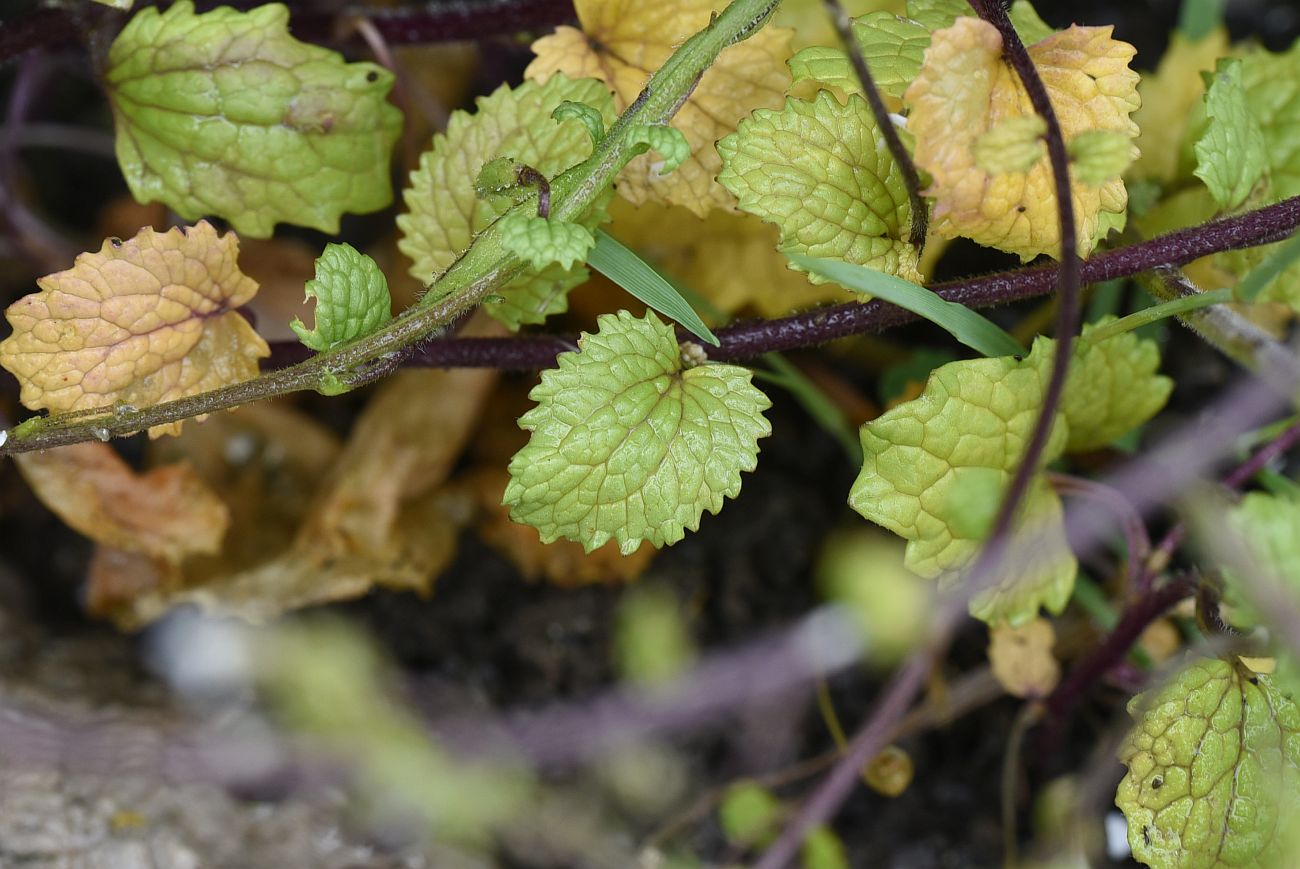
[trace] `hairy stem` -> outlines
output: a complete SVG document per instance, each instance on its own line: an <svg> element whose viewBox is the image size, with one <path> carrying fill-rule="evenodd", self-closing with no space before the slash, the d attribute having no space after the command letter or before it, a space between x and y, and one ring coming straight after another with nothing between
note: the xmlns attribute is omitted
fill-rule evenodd
<svg viewBox="0 0 1300 869"><path fill-rule="evenodd" d="M355 387L375 380L390 368L395 354L402 354L474 307L524 268L523 262L503 245L498 221L478 235L468 250L433 282L421 302L369 336L256 379L145 408L96 411L31 420L11 431L0 455L134 433L155 426L330 383ZM702 75L724 49L751 36L767 22L781 0L735 0L704 29L686 40L649 79L639 97L619 118L589 158L551 180L551 214L559 220L575 220L615 178L634 153L633 134L642 125L667 124L687 98ZM537 210L537 199L528 199L514 207L523 213Z"/></svg>
<svg viewBox="0 0 1300 869"><path fill-rule="evenodd" d="M1096 255L1082 264L1082 280L1090 283L1135 275L1165 264L1181 265L1211 253L1263 244L1300 226L1300 196L1263 208ZM821 307L782 318L741 323L715 330L721 346L704 348L711 360L734 361L760 356L768 352L803 348L854 335L876 333L917 320L916 314L879 300ZM410 358L408 365L436 367L488 367L517 370L549 367L558 353L574 348L575 335L531 335L502 338L444 338L427 341ZM1044 295L1057 286L1060 268L1049 265L936 284L930 287L944 299L977 309ZM296 343L275 349L288 356L301 351Z"/></svg>
<svg viewBox="0 0 1300 869"><path fill-rule="evenodd" d="M1178 319L1208 343L1288 397L1300 398L1300 358L1286 346L1277 341L1227 305L1219 304L1182 313ZM1167 265L1155 269L1153 275L1142 281L1144 287L1155 297L1165 302L1180 299L1194 299L1205 294L1178 269Z"/></svg>
<svg viewBox="0 0 1300 869"><path fill-rule="evenodd" d="M902 175L908 194L911 210L911 224L908 241L919 250L924 246L928 230L928 207L921 193L919 177L910 155L899 137L857 41L852 31L852 24L847 12L838 0L824 0L829 15L845 48L887 146Z"/></svg>

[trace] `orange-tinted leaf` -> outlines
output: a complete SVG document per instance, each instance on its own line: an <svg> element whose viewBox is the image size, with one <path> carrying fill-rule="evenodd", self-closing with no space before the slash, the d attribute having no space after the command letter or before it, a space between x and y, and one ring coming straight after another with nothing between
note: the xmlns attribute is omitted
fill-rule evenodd
<svg viewBox="0 0 1300 869"><path fill-rule="evenodd" d="M0 364L19 378L24 406L56 412L110 407L114 403L145 407L256 377L259 358L269 355L269 348L236 309L253 298L259 286L237 269L238 240L232 232L220 237L212 226L202 221L193 227L160 233L145 227L132 240L108 239L99 252L80 254L73 268L38 280L41 291L18 300L5 313L15 332L0 345ZM151 428L150 435L178 433L180 422Z"/></svg>
<svg viewBox="0 0 1300 869"><path fill-rule="evenodd" d="M934 178L926 194L936 199L932 229L944 237L966 237L1029 259L1041 253L1061 255L1055 190L1048 161L1040 160L1027 171L992 175L977 166L975 142L1002 121L1034 114L1023 84L1002 57L1002 40L994 26L975 18L961 17L950 27L934 33L920 74L904 94L911 111L907 127L916 139L915 162ZM1030 46L1029 51L1048 90L1067 142L1088 131L1114 131L1132 138L1139 131L1129 116L1138 106L1137 75L1128 65L1136 50L1111 38L1111 27L1072 27ZM1127 208L1127 190L1117 176L1096 187L1073 181L1072 188L1081 253L1087 254L1103 231L1117 224Z"/></svg>
<svg viewBox="0 0 1300 869"><path fill-rule="evenodd" d="M640 577L659 550L653 547L641 547L629 556L621 555L617 542L611 541L587 554L580 543L562 539L546 544L541 542L539 532L533 527L513 522L509 517L509 508L500 502L510 475L502 468L498 470L486 469L474 476L473 483L483 514L479 529L482 538L514 563L524 577L530 580L542 579L559 586L579 586L600 583L628 582Z"/></svg>
<svg viewBox="0 0 1300 869"><path fill-rule="evenodd" d="M39 498L71 527L97 542L174 562L192 553L212 553L218 550L230 519L226 506L187 464L171 465L136 474L107 444L90 442L44 451L24 453L13 456L18 468Z"/></svg>

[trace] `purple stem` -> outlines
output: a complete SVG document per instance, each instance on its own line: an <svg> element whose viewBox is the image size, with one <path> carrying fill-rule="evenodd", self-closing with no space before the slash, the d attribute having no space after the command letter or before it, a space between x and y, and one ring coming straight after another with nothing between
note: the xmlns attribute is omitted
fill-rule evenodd
<svg viewBox="0 0 1300 869"><path fill-rule="evenodd" d="M970 593L995 579L1007 549L1015 517L1036 473L1056 418L1072 356L1074 335L1078 328L1081 274L1065 140L1044 84L1000 0L971 0L972 8L1001 33L1005 60L1012 66L1027 91L1032 107L1046 121L1046 143L1054 179L1062 246L1054 366L1032 434L1002 502L988 540L964 580ZM847 753L758 863L756 869L781 869L793 859L808 829L832 816L850 792L863 763L879 752L928 672L936 647L928 645L926 654L918 653L896 677L884 697L852 742ZM951 620L942 627L946 636Z"/></svg>
<svg viewBox="0 0 1300 869"><path fill-rule="evenodd" d="M1000 0L971 0L971 4L980 17L997 29L1002 39L1004 60L1013 68L1025 89L1035 112L1043 118L1046 126L1045 140L1054 182L1061 240L1060 280L1053 367L1031 436L1000 506L988 539L971 571L976 576L996 571L1005 552L1015 517L1036 474L1056 420L1073 353L1073 342L1079 326L1079 298L1081 287L1081 264L1077 252L1077 232L1070 184L1068 158L1064 137L1045 85Z"/></svg>
<svg viewBox="0 0 1300 869"><path fill-rule="evenodd" d="M1122 492L1099 482L1064 474L1049 472L1047 476L1050 483L1057 492L1087 498L1104 507L1118 519L1126 541L1127 555L1127 582L1137 583L1143 572L1143 566L1151 551L1151 542L1142 516Z"/></svg>
<svg viewBox="0 0 1300 869"><path fill-rule="evenodd" d="M1300 421L1297 421L1226 476L1223 481L1224 486L1233 490L1240 489L1271 462L1291 449L1300 441ZM1172 557L1185 538L1187 529L1185 523L1179 522L1172 526L1155 548L1150 566L1142 575L1144 585L1149 586Z"/></svg>
<svg viewBox="0 0 1300 869"><path fill-rule="evenodd" d="M1100 680L1124 659L1146 628L1177 603L1193 594L1198 584L1193 577L1180 577L1151 590L1128 607L1111 634L1080 663L1074 667L1048 698L1046 704L1049 715L1054 721L1062 721L1081 701L1093 685Z"/></svg>
<svg viewBox="0 0 1300 869"><path fill-rule="evenodd" d="M1181 265L1210 254L1262 244L1295 231L1300 225L1300 197L1294 197L1269 206L1099 254L1082 263L1082 279L1089 283L1130 276L1165 264ZM715 330L722 346L705 348L711 360L734 361L756 357L768 352L808 347L853 335L879 332L920 319L915 314L881 300L821 307L782 318L751 321ZM422 345L407 362L407 366L439 367L489 367L514 370L538 369L553 365L556 353L574 349L575 335L534 334L507 338L437 338ZM1061 269L1053 264L941 283L932 287L943 299L974 308L983 308L1044 295L1056 287ZM278 344L272 348L278 354L283 350Z"/></svg>
<svg viewBox="0 0 1300 869"><path fill-rule="evenodd" d="M819 785L807 802L755 865L753 869L781 869L789 864L799 849L805 836L812 827L833 815L858 782L863 765L886 748L897 723L907 711L913 699L918 693L938 654L939 647L928 645L912 655L906 665L894 675L863 727L854 736L831 771Z"/></svg>
<svg viewBox="0 0 1300 869"><path fill-rule="evenodd" d="M921 193L919 177L911 157L898 135L854 34L849 16L839 0L824 0L829 15L845 48L885 142L901 174L908 193L912 217L908 241L919 251L925 244L928 227L928 207Z"/></svg>

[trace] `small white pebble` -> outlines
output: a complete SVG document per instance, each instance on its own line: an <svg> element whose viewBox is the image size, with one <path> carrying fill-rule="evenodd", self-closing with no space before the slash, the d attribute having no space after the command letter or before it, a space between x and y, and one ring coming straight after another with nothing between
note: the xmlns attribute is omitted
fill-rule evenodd
<svg viewBox="0 0 1300 869"><path fill-rule="evenodd" d="M1105 816L1104 823L1107 855L1113 861L1125 860L1130 854L1130 848L1128 838L1127 820L1121 813L1112 811Z"/></svg>

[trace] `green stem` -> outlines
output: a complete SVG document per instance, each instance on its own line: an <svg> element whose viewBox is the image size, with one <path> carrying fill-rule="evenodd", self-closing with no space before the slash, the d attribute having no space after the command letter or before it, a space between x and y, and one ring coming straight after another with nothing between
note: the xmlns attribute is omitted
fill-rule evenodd
<svg viewBox="0 0 1300 869"><path fill-rule="evenodd" d="M434 280L423 300L376 332L350 344L322 353L294 366L264 374L252 380L144 408L111 408L30 420L10 431L0 444L0 455L16 453L123 435L300 390L359 386L384 376L414 346L463 315L525 268L521 260L506 249L496 222L481 233L466 252L448 270ZM635 154L632 134L642 125L666 124L685 103L700 78L724 49L749 37L765 24L781 0L735 0L704 29L686 40L650 79L636 101L623 113L589 158L551 181L551 216L561 220L576 220L614 180L620 170ZM515 207L534 214L538 203L532 196Z"/></svg>
<svg viewBox="0 0 1300 869"><path fill-rule="evenodd" d="M1085 339L1091 343L1096 343L1117 335L1132 331L1165 318L1182 314L1213 305L1232 301L1234 295L1230 289L1221 289L1192 295L1178 297L1135 312L1099 327L1091 329Z"/></svg>

